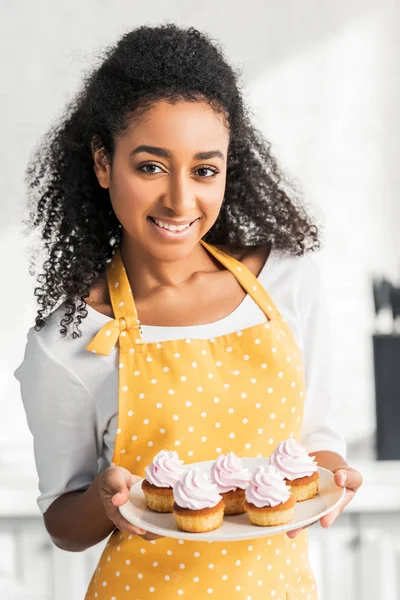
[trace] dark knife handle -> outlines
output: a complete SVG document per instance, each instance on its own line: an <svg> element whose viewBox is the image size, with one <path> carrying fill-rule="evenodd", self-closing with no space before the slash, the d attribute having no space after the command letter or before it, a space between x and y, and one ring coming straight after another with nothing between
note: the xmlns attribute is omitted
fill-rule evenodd
<svg viewBox="0 0 400 600"><path fill-rule="evenodd" d="M392 286L390 282L384 278L379 279L375 278L373 280L373 293L375 312L377 316L382 308L391 306L391 290Z"/></svg>
<svg viewBox="0 0 400 600"><path fill-rule="evenodd" d="M400 287L391 286L390 293L390 297L391 307L394 321L397 317L400 317Z"/></svg>

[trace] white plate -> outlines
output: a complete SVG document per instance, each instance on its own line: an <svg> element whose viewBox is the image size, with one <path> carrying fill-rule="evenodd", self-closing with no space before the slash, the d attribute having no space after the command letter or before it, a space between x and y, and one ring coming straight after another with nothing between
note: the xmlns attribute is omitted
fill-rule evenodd
<svg viewBox="0 0 400 600"><path fill-rule="evenodd" d="M293 519L289 523L280 526L262 527L251 524L246 513L241 515L233 516L224 516L223 524L218 529L205 533L195 533L183 532L177 527L174 515L170 513L157 513L147 508L141 486L142 480L135 483L130 490L129 500L119 509L123 517L132 524L145 530L162 536L195 541L219 541L223 542L255 539L278 534L308 525L318 520L336 507L343 499L345 495L345 489L335 485L333 472L318 466L320 479L319 492L317 496L309 500L296 503ZM243 465L253 472L258 465L268 463L268 458L242 458ZM213 461L206 461L197 463L186 464L185 468L197 467L209 473Z"/></svg>

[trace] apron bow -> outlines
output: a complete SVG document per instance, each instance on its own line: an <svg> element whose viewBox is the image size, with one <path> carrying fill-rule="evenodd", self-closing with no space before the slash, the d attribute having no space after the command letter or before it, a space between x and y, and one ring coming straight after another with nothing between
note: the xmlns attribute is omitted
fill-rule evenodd
<svg viewBox="0 0 400 600"><path fill-rule="evenodd" d="M117 318L112 320L102 327L85 349L91 352L106 356L110 354L119 339L121 344L123 338L128 338L127 332L132 329L141 329L140 321L135 316L125 316L127 317Z"/></svg>

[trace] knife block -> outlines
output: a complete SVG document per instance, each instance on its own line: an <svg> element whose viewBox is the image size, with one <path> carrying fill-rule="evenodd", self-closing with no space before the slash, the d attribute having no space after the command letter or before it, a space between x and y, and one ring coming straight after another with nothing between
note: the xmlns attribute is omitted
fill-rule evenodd
<svg viewBox="0 0 400 600"><path fill-rule="evenodd" d="M373 339L374 373L375 377L375 397L377 428L376 450L378 460L400 460L400 335L374 334Z"/></svg>

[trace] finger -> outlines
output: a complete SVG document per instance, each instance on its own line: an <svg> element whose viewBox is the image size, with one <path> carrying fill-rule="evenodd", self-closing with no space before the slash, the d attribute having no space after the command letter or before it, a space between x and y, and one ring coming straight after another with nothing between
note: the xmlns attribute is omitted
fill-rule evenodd
<svg viewBox="0 0 400 600"><path fill-rule="evenodd" d="M104 490L109 492L112 496L122 490L130 489L134 480L134 478L130 472L126 469L121 467L112 467L107 469L104 475L103 486Z"/></svg>
<svg viewBox="0 0 400 600"><path fill-rule="evenodd" d="M144 540L149 541L153 540L160 539L165 536L160 536L156 534L150 532L146 532L143 536L142 534L141 536Z"/></svg>
<svg viewBox="0 0 400 600"><path fill-rule="evenodd" d="M287 536L291 539L295 538L304 528L305 530L304 526L303 528L300 528L292 530L287 532Z"/></svg>
<svg viewBox="0 0 400 600"><path fill-rule="evenodd" d="M108 517L114 524L119 530L139 535L143 535L148 532L144 529L139 527L132 524L124 518L119 509L112 504L111 499L108 499L105 504L105 511Z"/></svg>
<svg viewBox="0 0 400 600"><path fill-rule="evenodd" d="M330 527L337 518L338 518L342 511L344 507L342 504L341 506L335 509L320 519L320 523L322 527L326 528Z"/></svg>
<svg viewBox="0 0 400 600"><path fill-rule="evenodd" d="M351 501L355 494L356 493L350 490L346 490L346 495L343 501L334 509L328 513L328 514L321 518L320 522L323 527L329 527L339 516L350 501Z"/></svg>
<svg viewBox="0 0 400 600"><path fill-rule="evenodd" d="M129 498L129 492L130 490L126 487L112 496L111 499L112 504L116 507L117 507L121 506L127 502Z"/></svg>
<svg viewBox="0 0 400 600"><path fill-rule="evenodd" d="M296 537L299 533L308 527L310 527L315 524L319 522L318 521L314 521L308 525L297 529L292 530L287 532L288 537L292 538Z"/></svg>
<svg viewBox="0 0 400 600"><path fill-rule="evenodd" d="M342 470L339 470L334 473L334 480L337 485L344 488L347 482L347 475L346 471Z"/></svg>
<svg viewBox="0 0 400 600"><path fill-rule="evenodd" d="M350 467L344 468L343 467L334 472L334 477L335 483L341 487L346 487L348 490L357 491L363 482L363 478L361 473L357 470Z"/></svg>
<svg viewBox="0 0 400 600"><path fill-rule="evenodd" d="M321 526L325 528L330 526L340 515L355 495L355 491L346 488L346 494L344 500L336 508L331 511L326 515L320 519Z"/></svg>
<svg viewBox="0 0 400 600"><path fill-rule="evenodd" d="M121 531L137 535L144 536L149 533L144 529L139 527L132 524L128 521L116 510L116 514L111 518L117 528Z"/></svg>
<svg viewBox="0 0 400 600"><path fill-rule="evenodd" d="M104 478L102 489L105 498L110 501L114 506L118 507L128 501L129 493L134 479L128 470L121 468L116 468L110 470Z"/></svg>

